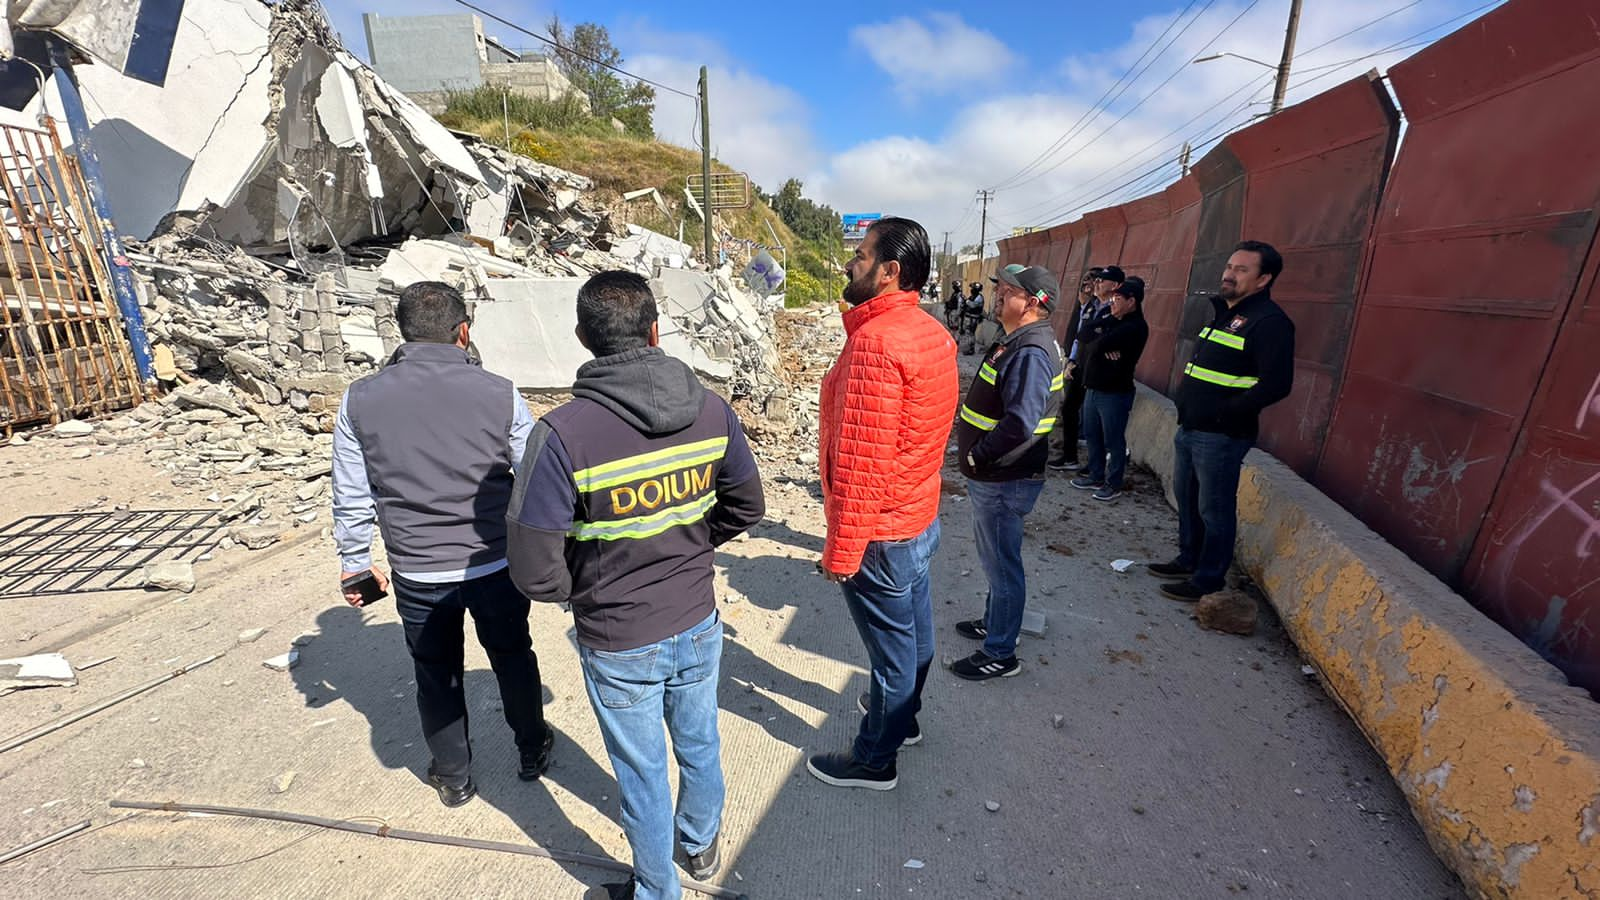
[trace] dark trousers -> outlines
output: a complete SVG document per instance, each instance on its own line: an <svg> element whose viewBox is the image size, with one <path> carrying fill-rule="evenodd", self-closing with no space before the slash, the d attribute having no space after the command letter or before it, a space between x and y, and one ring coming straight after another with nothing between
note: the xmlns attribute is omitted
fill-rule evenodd
<svg viewBox="0 0 1600 900"><path fill-rule="evenodd" d="M1055 463L1076 463L1078 459L1078 443L1081 432L1081 412L1086 395L1081 369L1066 381L1056 426L1049 436L1050 450L1050 462Z"/></svg>
<svg viewBox="0 0 1600 900"><path fill-rule="evenodd" d="M506 569L496 573L464 582L425 584L395 575L393 583L397 609L403 622L407 645L414 662L418 707L424 736L434 759L431 771L448 784L460 786L467 781L471 754L464 686L464 614L470 611L478 638L498 681L505 718L520 750L538 750L546 732L542 703L542 688L536 655L532 650L528 619L530 603L515 587Z"/></svg>
<svg viewBox="0 0 1600 900"><path fill-rule="evenodd" d="M1127 456L1125 433L1135 396L1134 392L1114 393L1089 389L1087 393L1083 409L1083 420L1088 457L1082 474L1092 481L1102 481L1112 489L1119 490L1123 487Z"/></svg>
<svg viewBox="0 0 1600 900"><path fill-rule="evenodd" d="M1242 461L1254 441L1211 432L1189 430L1180 427L1176 433L1173 485L1178 507L1180 553L1177 562L1193 569L1192 583L1208 593L1224 588L1226 572L1232 563L1236 533L1237 492Z"/></svg>

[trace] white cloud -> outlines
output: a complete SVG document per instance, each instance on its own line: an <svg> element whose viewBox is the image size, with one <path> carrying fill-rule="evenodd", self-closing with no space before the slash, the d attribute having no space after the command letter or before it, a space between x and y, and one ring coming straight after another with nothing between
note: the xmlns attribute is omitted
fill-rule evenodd
<svg viewBox="0 0 1600 900"><path fill-rule="evenodd" d="M886 22L857 26L850 31L851 42L866 53L873 62L891 77L898 92L908 99L924 94L937 94L978 87L998 80L1017 62L1014 54L992 34L969 26L956 14L934 11L926 16L925 22L906 15Z"/></svg>

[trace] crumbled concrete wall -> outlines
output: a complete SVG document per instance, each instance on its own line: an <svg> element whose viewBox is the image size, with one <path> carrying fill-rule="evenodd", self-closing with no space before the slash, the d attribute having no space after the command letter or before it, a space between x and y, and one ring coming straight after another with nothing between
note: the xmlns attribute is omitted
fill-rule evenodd
<svg viewBox="0 0 1600 900"><path fill-rule="evenodd" d="M1238 562L1265 591L1293 639L1386 762L1437 852L1477 896L1527 898L1600 897L1600 715L1589 697L1516 639L1274 458L1256 449L1246 459L1239 491ZM1172 402L1141 385L1127 432L1132 457L1155 470L1170 487L1176 417Z"/></svg>

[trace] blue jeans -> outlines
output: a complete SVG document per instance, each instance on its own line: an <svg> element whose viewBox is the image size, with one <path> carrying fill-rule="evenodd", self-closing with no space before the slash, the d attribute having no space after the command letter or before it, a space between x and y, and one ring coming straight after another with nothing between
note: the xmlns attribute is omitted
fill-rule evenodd
<svg viewBox="0 0 1600 900"><path fill-rule="evenodd" d="M1120 490L1123 486L1127 457L1125 433L1135 394L1112 393L1090 389L1086 395L1083 415L1088 456L1083 475L1095 481L1102 481L1113 489Z"/></svg>
<svg viewBox="0 0 1600 900"><path fill-rule="evenodd" d="M977 550L989 585L984 617L987 634L982 650L990 658L1002 659L1014 656L1026 600L1026 586L1021 550L1024 518L1033 508L1043 488L1044 478L993 482L968 480L967 489L973 512Z"/></svg>
<svg viewBox="0 0 1600 900"><path fill-rule="evenodd" d="M852 748L853 759L874 769L892 763L920 708L922 692L934 654L930 562L940 539L940 524L936 518L921 535L902 541L874 541L869 543L857 572L841 584L845 600L869 656L871 671L868 708Z"/></svg>
<svg viewBox="0 0 1600 900"><path fill-rule="evenodd" d="M1194 570L1191 582L1206 592L1220 590L1225 584L1225 575L1232 562L1237 526L1236 518L1237 494L1242 462L1253 441L1211 432L1190 430L1180 427L1176 433L1173 483L1178 509L1180 551L1177 562Z"/></svg>
<svg viewBox="0 0 1600 900"><path fill-rule="evenodd" d="M585 683L620 790L622 827L632 849L638 900L677 899L681 894L680 876L673 860L674 832L688 854L698 854L710 846L719 832L726 791L720 761L717 692L723 631L718 614L714 612L698 624L670 638L634 649L614 652L579 647ZM664 717L679 768L679 795L674 816L662 723Z"/></svg>

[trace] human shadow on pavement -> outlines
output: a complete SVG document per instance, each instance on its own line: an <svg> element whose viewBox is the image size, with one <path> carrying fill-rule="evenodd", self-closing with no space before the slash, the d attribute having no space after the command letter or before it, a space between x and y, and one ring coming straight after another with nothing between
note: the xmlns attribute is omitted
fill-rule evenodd
<svg viewBox="0 0 1600 900"><path fill-rule="evenodd" d="M840 702L836 693L820 684L799 677L760 657L739 640L739 629L724 618L724 639L721 671L723 679L720 701L721 708L762 728L776 740L798 747L814 743L815 728L775 700L773 696L794 700L825 712L831 712Z"/></svg>
<svg viewBox="0 0 1600 900"><path fill-rule="evenodd" d="M769 519L751 530L751 536L770 540L787 544L796 548L820 555L823 551L825 542L822 536L795 530L786 523Z"/></svg>
<svg viewBox="0 0 1600 900"><path fill-rule="evenodd" d="M386 769L407 769L417 778L418 804L437 803L426 777L430 756L417 714L412 666L401 625L396 622L364 623L361 610L343 605L326 609L316 617L321 634L315 642L301 649L301 663L290 672L308 707L317 708L342 699L369 722L372 754ZM610 858L610 854L567 817L546 784L554 783L615 821L616 814L607 798L616 793L613 777L562 731L560 722L546 720L556 734L550 769L537 782L520 782L516 773L519 758L510 731L501 715L498 686L492 671L469 668L464 679L474 752L472 777L479 790L477 802L485 802L504 813L535 845ZM608 877L606 870L574 863L559 863L574 879L593 884ZM543 701L548 704L552 696L549 686L543 685ZM474 803L459 811L469 814Z"/></svg>

